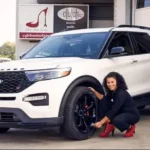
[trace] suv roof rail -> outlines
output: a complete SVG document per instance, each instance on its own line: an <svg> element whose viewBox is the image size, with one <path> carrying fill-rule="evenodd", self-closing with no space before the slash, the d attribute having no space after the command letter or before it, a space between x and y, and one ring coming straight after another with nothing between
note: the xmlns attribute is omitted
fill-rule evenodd
<svg viewBox="0 0 150 150"><path fill-rule="evenodd" d="M135 25L120 25L117 27L124 27L137 28L150 30L150 27L141 26Z"/></svg>

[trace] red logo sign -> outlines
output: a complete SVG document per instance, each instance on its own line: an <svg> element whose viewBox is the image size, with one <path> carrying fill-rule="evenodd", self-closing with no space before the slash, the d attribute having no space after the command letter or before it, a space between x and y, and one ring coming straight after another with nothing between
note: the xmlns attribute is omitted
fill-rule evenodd
<svg viewBox="0 0 150 150"><path fill-rule="evenodd" d="M45 17L45 22L44 27L47 27L46 21L46 17L48 9L47 7L46 9L42 10L38 15L36 23L30 22L26 23L26 27L27 26L31 28L35 28L39 26L39 18L42 13L44 13Z"/></svg>

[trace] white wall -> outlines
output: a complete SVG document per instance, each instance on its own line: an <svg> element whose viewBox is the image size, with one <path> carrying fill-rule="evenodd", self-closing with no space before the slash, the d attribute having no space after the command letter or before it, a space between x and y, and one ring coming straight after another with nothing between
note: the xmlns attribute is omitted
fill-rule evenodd
<svg viewBox="0 0 150 150"><path fill-rule="evenodd" d="M19 58L22 53L23 55L23 53L28 51L37 44L36 42L32 43L28 41L24 40L21 40L17 42L17 46L16 51L17 58Z"/></svg>
<svg viewBox="0 0 150 150"><path fill-rule="evenodd" d="M133 0L132 3L133 1L132 6L132 23L134 26L135 22L135 16L137 4L137 0Z"/></svg>
<svg viewBox="0 0 150 150"><path fill-rule="evenodd" d="M147 8L136 9L135 12L135 25L138 25L150 27L150 7L145 7Z"/></svg>
<svg viewBox="0 0 150 150"><path fill-rule="evenodd" d="M130 2L132 1L128 0L114 0L114 26L117 26L121 24L130 24L130 13L131 15L130 8Z"/></svg>
<svg viewBox="0 0 150 150"><path fill-rule="evenodd" d="M37 0L17 0L17 5L16 9L17 7L16 16L16 59L19 59L19 57L22 53L27 51L37 43L30 43L29 41L21 40L18 39L18 8L19 4L37 4Z"/></svg>

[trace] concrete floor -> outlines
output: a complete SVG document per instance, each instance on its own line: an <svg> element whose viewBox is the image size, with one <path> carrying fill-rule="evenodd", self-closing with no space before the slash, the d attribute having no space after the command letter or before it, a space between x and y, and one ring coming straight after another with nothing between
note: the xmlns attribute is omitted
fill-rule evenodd
<svg viewBox="0 0 150 150"><path fill-rule="evenodd" d="M1 135L0 136L0 149L149 149L150 147L150 108L141 111L141 119L139 123L137 125L136 133L134 137L132 138L127 138L129 139L124 138L122 134L117 130L114 137L110 137L103 139L98 137L99 132L96 133L91 139L83 141L70 141L63 138L58 135L58 131L56 130L51 130L47 131L47 130L43 131L15 130L10 130L7 134Z"/></svg>

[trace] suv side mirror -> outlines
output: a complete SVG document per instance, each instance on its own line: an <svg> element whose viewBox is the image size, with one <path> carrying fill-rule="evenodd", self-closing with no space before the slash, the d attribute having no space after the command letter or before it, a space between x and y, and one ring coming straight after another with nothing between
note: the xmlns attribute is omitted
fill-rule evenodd
<svg viewBox="0 0 150 150"><path fill-rule="evenodd" d="M119 54L123 53L124 54L123 52L125 52L125 49L122 47L115 47L111 49L110 54L111 55Z"/></svg>
<svg viewBox="0 0 150 150"><path fill-rule="evenodd" d="M27 52L22 53L20 56L20 58L21 60L23 56L24 57Z"/></svg>

